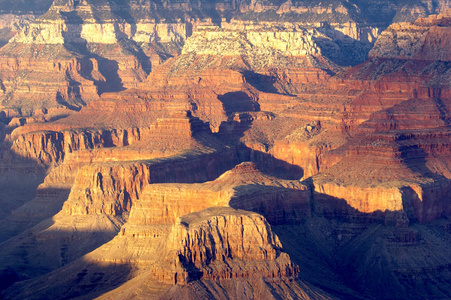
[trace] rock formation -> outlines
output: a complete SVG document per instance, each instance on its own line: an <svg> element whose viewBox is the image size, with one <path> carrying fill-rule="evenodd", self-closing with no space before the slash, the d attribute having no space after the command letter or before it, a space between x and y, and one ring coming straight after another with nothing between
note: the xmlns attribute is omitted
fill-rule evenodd
<svg viewBox="0 0 451 300"><path fill-rule="evenodd" d="M171 224L184 215L198 210L216 206L229 206L263 214L273 224L293 223L299 220L299 216L305 216L309 214L309 201L310 193L305 186L296 181L281 180L262 174L253 163L246 162L223 174L214 181L198 184L156 184L148 185L142 192L139 200L130 212L129 224L143 225L148 224Z"/></svg>
<svg viewBox="0 0 451 300"><path fill-rule="evenodd" d="M67 1L55 0L48 11L24 27L0 50L1 110L0 189L5 190L1 215L0 286L3 299L44 298L201 298L400 299L449 298L450 232L450 119L450 19L447 1L422 1L414 3L374 1L289 1L282 3L255 1L191 2ZM402 22L391 25L391 18ZM33 192L19 192L22 187Z"/></svg>
<svg viewBox="0 0 451 300"><path fill-rule="evenodd" d="M167 244L170 268L180 269L180 271L170 272L168 279L163 273L162 282L177 283L185 284L200 277L207 280L217 280L221 278L252 278L252 273L258 276L270 278L277 277L289 277L296 276L297 270L291 263L287 254L283 252L281 245L274 234L266 229L270 227L260 215L241 215L239 210L236 214L233 210L218 210L214 209L186 215L180 219L180 223L174 226L167 240ZM173 260L178 257L177 265L172 265ZM239 264L243 262L243 266L234 266L235 261ZM162 268L167 271L167 266Z"/></svg>
<svg viewBox="0 0 451 300"><path fill-rule="evenodd" d="M352 206L366 212L381 210L407 210L418 220L427 221L449 213L447 206L447 195L449 173L446 162L448 155L446 148L448 131L448 98L449 84L445 83L447 79L447 54L434 50L436 46L432 41L439 40L446 44L449 17L444 14L426 19L421 19L412 24L403 24L393 25L381 37L370 54L372 58L366 63L351 70L343 75L340 85L348 81L367 85L367 91L347 104L344 116L345 129L352 137L349 142L324 157L326 164L322 169L327 169L315 179L322 192L340 198L348 199ZM386 202L371 208L366 204ZM412 39L411 47L405 46L408 39ZM338 163L329 168L327 161ZM357 199L368 199L358 205ZM337 178L335 183L330 182L331 176ZM432 193L437 193L437 197L431 197ZM437 27L441 33L438 39ZM395 187L399 192L390 191Z"/></svg>
<svg viewBox="0 0 451 300"><path fill-rule="evenodd" d="M171 2L158 3L151 1L117 3L108 1L98 2L84 1L78 2L58 0L53 3L48 11L26 26L0 51L2 108L8 115L39 115L39 111L56 107L65 107L72 110L78 109L104 92L133 87L144 79L153 68L172 56L179 54L182 46L187 38L200 27L214 25L226 30L242 30L261 31L247 34L246 39L251 43L264 39L276 49L294 54L314 54L320 52L338 64L353 64L364 61L368 52L383 27L389 25L388 16L393 16L399 20L413 21L409 13L414 11L413 16L424 17L431 13L444 11L450 4L446 1L426 1L422 4L407 6L397 2L391 7L384 3L356 4L341 4L334 1L306 3L289 1L282 4L253 2L249 3L228 1L209 3ZM13 14L9 17L4 14L5 24L3 28L8 28L19 11L11 3L8 8ZM273 15L261 25L255 25L251 19L256 15ZM289 27L287 32L282 31L274 36L274 42L269 40L274 27L279 31L280 25ZM30 8L37 15L51 3L43 3ZM31 19L20 18L14 31L23 27ZM382 17L385 23L381 25L375 21ZM283 44L302 45L296 49ZM384 9L377 11L378 5L384 5ZM343 52L352 52L351 56L343 55ZM198 39L205 34L194 34ZM11 37L7 32L5 38Z"/></svg>

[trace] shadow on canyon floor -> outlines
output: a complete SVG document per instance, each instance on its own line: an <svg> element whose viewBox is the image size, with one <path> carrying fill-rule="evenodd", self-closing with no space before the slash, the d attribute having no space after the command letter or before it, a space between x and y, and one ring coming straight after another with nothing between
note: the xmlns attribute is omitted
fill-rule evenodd
<svg viewBox="0 0 451 300"><path fill-rule="evenodd" d="M444 278L449 278L449 263L451 259L447 251L451 236L446 230L446 219L437 221L439 225L420 224L411 219L410 225L405 211L378 211L371 213L362 213L347 204L345 200L312 191L310 201L310 213L290 215L297 216L296 223L274 223L271 214L278 213L274 210L264 211L257 207L257 212L267 215L285 250L300 268L299 277L338 297L349 299L367 299L371 297L382 299L404 299L447 298L449 293L443 292L449 285ZM432 275L433 271L428 271L426 275L420 275L417 269L424 265L437 270L437 275ZM304 203L306 201L298 198L298 202Z"/></svg>
<svg viewBox="0 0 451 300"><path fill-rule="evenodd" d="M401 158L406 166L415 174L420 174L422 177L431 179L433 181L429 185L436 185L440 186L431 190L426 189L428 184L423 185L426 187L420 196L412 187L402 187L403 195L402 199L404 210L408 213L408 217L413 220L424 222L430 221L438 217L442 217L451 213L451 209L447 203L451 200L450 196L451 188L451 183L450 179L441 174L434 172L428 165L428 156L431 155L417 145L405 147L400 146ZM439 195L434 195L430 193L439 193Z"/></svg>
<svg viewBox="0 0 451 300"><path fill-rule="evenodd" d="M258 165L259 169L264 173L281 179L290 180L300 180L304 175L304 171L301 167L287 162L276 158L270 154L264 152L246 148L249 153L250 158L249 161L253 162Z"/></svg>
<svg viewBox="0 0 451 300"><path fill-rule="evenodd" d="M21 170L0 171L0 208L1 206L0 215L0 222L13 211L34 198L37 188L43 181L45 174L43 173L35 173L27 172L29 168L24 168L21 173Z"/></svg>
<svg viewBox="0 0 451 300"><path fill-rule="evenodd" d="M260 172L283 179L299 180L303 177L304 173L303 169L300 167L276 158L270 154L247 147L241 140L246 130L250 129L252 121L246 120L242 120L241 122L235 121L222 122L219 128L219 132L212 135L227 144L236 148L240 162L251 161L258 165Z"/></svg>
<svg viewBox="0 0 451 300"><path fill-rule="evenodd" d="M3 291L16 282L20 281L19 286L28 284L26 280L39 281L41 277L52 276L50 272L64 268L72 264L86 254L94 250L108 242L116 236L119 230L118 224L104 225L107 229L95 228L95 220L86 220L93 223L86 227L95 229L89 230L79 230L76 223L64 229L60 228L71 224L69 218L66 223L64 220L54 221L48 218L30 229L6 241L1 244L0 272L1 286ZM16 289L12 288L11 292L14 293Z"/></svg>
<svg viewBox="0 0 451 300"><path fill-rule="evenodd" d="M334 232L328 220L319 218L306 219L305 223L298 225L284 225L272 226L273 231L278 237L282 245L284 251L289 254L290 258L295 264L299 266L299 273L298 278L311 284L341 299L351 299L349 300L366 299L358 294L358 292L349 287L346 281L342 278L343 274L338 271L333 260L333 249L337 246L333 236Z"/></svg>
<svg viewBox="0 0 451 300"><path fill-rule="evenodd" d="M225 112L229 117L232 113L249 112L260 111L260 107L257 101L252 100L249 95L242 91L238 91L236 92L229 92L218 96L218 100L221 101Z"/></svg>
<svg viewBox="0 0 451 300"><path fill-rule="evenodd" d="M0 218L0 225L2 228L0 235L0 242L30 227L27 224L33 220L44 220L29 210L30 216L20 216L21 212L25 212L24 207L31 207L32 200L37 198L37 190L39 185L43 183L47 171L47 167L29 158L23 157L10 149L12 144L3 140L0 144L0 203L1 207ZM54 205L49 202L49 207L42 207L43 211L49 210L52 217ZM55 206L58 206L57 211L61 208L62 202ZM40 191L45 193L44 189Z"/></svg>
<svg viewBox="0 0 451 300"><path fill-rule="evenodd" d="M271 225L283 225L298 224L307 218L311 216L310 191L301 189L288 188L277 186L272 186L256 183L238 186L234 188L235 193L229 202L229 206L236 209L240 209L255 212L264 216Z"/></svg>
<svg viewBox="0 0 451 300"><path fill-rule="evenodd" d="M16 283L3 292L4 299L26 299L30 298L35 299L93 299L114 289L127 281L132 271L132 267L127 264L106 264L87 261L83 259L80 259L64 267L56 270L50 273L33 279Z"/></svg>
<svg viewBox="0 0 451 300"><path fill-rule="evenodd" d="M34 197L27 201L27 198L21 200L26 201L23 205L11 211L9 215L0 221L0 226L2 227L2 231L0 235L0 242L3 242L29 229L47 219L52 217L60 211L70 192L70 189L51 188L37 188L32 191L30 187L25 187L30 189L27 194L34 194Z"/></svg>
<svg viewBox="0 0 451 300"><path fill-rule="evenodd" d="M368 59L368 55L373 46L373 43L369 41L362 41L356 40L331 27L327 23L317 30L326 36L326 37L314 37L315 42L321 50L321 54L337 65L344 67L354 66L363 63ZM377 37L370 37L375 41ZM327 37L333 37L332 39Z"/></svg>

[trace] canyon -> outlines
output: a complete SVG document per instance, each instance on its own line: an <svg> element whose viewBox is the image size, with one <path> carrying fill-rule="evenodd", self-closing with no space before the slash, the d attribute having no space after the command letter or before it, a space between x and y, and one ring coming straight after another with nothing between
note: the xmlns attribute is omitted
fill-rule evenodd
<svg viewBox="0 0 451 300"><path fill-rule="evenodd" d="M450 299L451 223L451 115L451 4L447 0L395 1L228 1L188 2L181 1L58 0L30 4L28 13L6 1L0 4L0 118L0 225L0 297L6 299Z"/></svg>

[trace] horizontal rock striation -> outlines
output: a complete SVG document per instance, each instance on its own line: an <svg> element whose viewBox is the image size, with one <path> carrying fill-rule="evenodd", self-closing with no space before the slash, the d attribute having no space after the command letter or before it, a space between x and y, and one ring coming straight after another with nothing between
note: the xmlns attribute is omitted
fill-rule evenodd
<svg viewBox="0 0 451 300"><path fill-rule="evenodd" d="M411 9L416 17L444 11L449 3L442 1L433 5L429 0L424 7L413 4L406 6L397 3L391 6L383 4L385 10L378 11L371 2L367 7L362 4L346 5L333 2L308 4L287 2L283 3L237 3L233 2L196 3L167 1L163 3L145 1L138 4L131 2L120 3L83 1L79 2L57 0L53 3L47 12L25 26L0 53L0 65L19 64L22 73L3 71L0 77L4 94L1 100L4 109L19 108L22 115L31 115L38 109L62 106L75 109L96 98L96 94L133 87L145 79L149 71L170 57L179 54L184 43L193 34L193 40L198 40L197 47L206 34L212 39L225 35L220 31L229 31L229 40L233 35L242 36L235 43L242 40L244 31L246 43L257 44L263 41L272 46L265 50L273 49L284 55L313 55L322 54L339 63L352 64L353 59L363 61L366 57L358 57L356 49L368 49L377 37L381 27L375 16L384 17L388 14L400 14L399 19L412 20L408 13ZM90 58L93 72L84 72L77 76L65 77L66 68L59 69L59 76L50 76L45 62L52 61L56 65L66 65L74 58ZM255 25L252 19L261 15L265 22ZM350 51L356 55L343 56L340 51ZM33 92L37 96L30 98L27 92ZM18 21L20 29L26 22ZM215 40L224 42L228 39L220 38ZM223 53L236 53L235 49ZM5 22L11 18L5 15ZM272 28L278 28L275 35Z"/></svg>
<svg viewBox="0 0 451 300"><path fill-rule="evenodd" d="M309 203L310 193L306 187L295 181L281 180L261 173L253 163L247 162L238 165L215 180L199 184L151 184L146 186L131 211L128 224L140 225L159 224L172 224L180 217L189 213L216 206L228 206L238 209L243 209L260 213L272 224L279 224L299 222L301 218L309 215L310 211Z"/></svg>
<svg viewBox="0 0 451 300"><path fill-rule="evenodd" d="M192 140L194 135L208 131L208 127L188 112L184 111L168 113L166 117L159 111L159 115L163 118L156 118L156 111L146 112L152 108L164 109L165 103L158 104L152 103L138 103L134 105L130 105L120 114L114 114L115 109L123 108L126 104L119 105L115 102L111 107L107 101L98 106L94 103L85 108L86 115L74 116L59 123L40 123L28 124L13 131L10 138L12 142L11 151L18 156L36 161L41 164L48 165L62 162L67 155L80 150L88 150L121 147L135 145L123 151L119 150L116 158L107 159L103 154L103 159L117 161L123 159L127 160L140 158L156 156L155 152L165 156L162 152L177 152L169 141L175 141L188 146L194 144ZM104 117L103 123L92 129L82 128L83 124L91 115L95 118ZM141 117L127 122L128 117L123 119L120 118L133 112L133 113L141 113ZM123 122L118 126L112 128L117 121ZM100 156L108 150L101 152L95 152ZM76 155L87 155L86 151ZM147 149L148 153L143 153L143 148ZM151 149L150 144L154 144L155 148ZM165 141L165 137L171 139ZM144 143L150 143L147 147ZM91 158L90 162L96 159ZM107 118L112 116L112 120Z"/></svg>
<svg viewBox="0 0 451 300"><path fill-rule="evenodd" d="M172 231L167 240L167 254L170 265L162 270L154 271L157 278L163 282L185 284L193 280L202 279L211 279L216 280L230 278L251 278L255 276L271 278L296 276L298 271L296 266L292 264L287 254L283 252L280 242L272 232L270 227L264 218L259 215L231 209L217 208L190 214L180 219L179 223L174 225ZM175 256L175 263L172 262Z"/></svg>
<svg viewBox="0 0 451 300"><path fill-rule="evenodd" d="M15 102L21 93L54 95L56 103L41 98L28 107L9 107L4 106L0 119L9 125L2 125L2 167L19 160L48 168L48 175L36 191L36 197L19 208L15 207L7 220L20 224L22 232L41 220L45 221L9 240L19 229L5 226L0 276L20 280L54 271L13 285L3 293L7 298L97 296L114 289L103 297L177 297L185 292L192 298L278 297L283 298L330 298L321 287L342 298L449 298L449 223L443 216L450 215L450 108L448 46L449 16L445 15L390 26L378 41L367 62L342 71L333 53L372 43L379 32L371 23L382 13L374 11L375 3L329 1L305 3L241 2L208 3L162 2L123 3L82 1L55 1L50 11L30 25L0 51L5 101ZM409 6L396 1L386 6L378 6L388 18L407 18L411 12L422 16L446 6L446 1ZM312 291L300 278L320 286ZM18 261L11 270L7 268L10 257ZM36 84L40 77L49 83L45 88ZM40 65L54 49L52 61ZM36 68L36 72L21 70L25 66Z"/></svg>
<svg viewBox="0 0 451 300"><path fill-rule="evenodd" d="M143 190L149 183L168 182L196 182L210 180L218 176L224 171L230 168L239 161L237 153L233 151L216 152L201 154L191 154L186 157L178 157L138 162L99 164L92 164L84 167L79 170L69 197L63 208L67 215L90 214L98 214L117 215L130 210L133 204L140 196Z"/></svg>

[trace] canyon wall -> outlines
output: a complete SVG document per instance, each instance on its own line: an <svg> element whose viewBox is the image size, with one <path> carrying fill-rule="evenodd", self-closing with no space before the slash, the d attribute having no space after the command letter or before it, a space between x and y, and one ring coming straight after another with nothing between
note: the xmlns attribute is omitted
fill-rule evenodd
<svg viewBox="0 0 451 300"><path fill-rule="evenodd" d="M451 171L449 167L450 108L448 49L449 14L445 12L448 1L402 4L324 1L274 3L261 1L192 3L166 1L162 2L66 1L56 0L49 11L22 29L0 52L0 88L3 92L0 165L4 176L30 166L48 172L34 182L35 197L14 208L0 222L3 229L0 269L4 297L15 299L31 297L148 297L239 298L292 297L320 299L341 298L449 298L449 205ZM341 68L362 61L383 27L394 17L408 22L393 24L379 36L367 62L348 68ZM409 14L424 17L410 23ZM439 15L425 18L431 11L442 11ZM379 23L375 21L382 13L387 15Z"/></svg>

